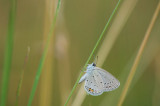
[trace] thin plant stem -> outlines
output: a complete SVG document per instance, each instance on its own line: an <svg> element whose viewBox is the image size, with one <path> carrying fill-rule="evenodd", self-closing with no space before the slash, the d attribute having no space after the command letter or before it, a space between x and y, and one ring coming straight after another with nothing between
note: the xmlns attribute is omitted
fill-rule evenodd
<svg viewBox="0 0 160 106"><path fill-rule="evenodd" d="M123 103L127 94L129 88L131 84L133 78L136 72L138 64L139 64L141 58L145 47L151 32L151 31L153 27L159 12L160 4L160 3L159 3L155 11L151 21L148 28L143 40L138 51L137 55L135 59L132 67L129 74L125 84L121 95L118 103L118 106L122 106Z"/></svg>
<svg viewBox="0 0 160 106"><path fill-rule="evenodd" d="M52 100L52 95L54 91L53 90L53 77L54 69L53 71L54 66L54 62L53 58L54 54L54 50L53 52L52 50L55 45L54 46L55 42L54 44L55 39L53 38L55 38L55 34L53 35L52 35L49 47L49 52L47 53L47 57L45 58L47 58L44 64L43 69L45 69L45 71L42 71L41 76L44 79L42 80L41 80L40 84L39 88L40 86L40 91L38 92L40 92L39 96L38 101L39 106L51 106ZM45 6L44 10L45 8L44 20L43 37L43 44L46 44L46 40L47 40L46 36L48 33L53 20L55 8L56 5L55 4L57 0L45 0Z"/></svg>
<svg viewBox="0 0 160 106"><path fill-rule="evenodd" d="M11 66L12 60L13 47L13 43L14 27L15 22L16 10L16 0L10 0L10 5L11 3L9 15L8 30L6 40L5 54L3 70L2 81L1 96L0 102L0 106L5 106L6 104L7 93L8 89L9 81Z"/></svg>
<svg viewBox="0 0 160 106"><path fill-rule="evenodd" d="M100 36L93 49L90 55L83 68L74 86L72 89L70 94L65 104L64 105L66 106L68 103L72 95L76 88L81 77L82 76L85 69L90 60L94 53L102 38L105 32L108 27L109 23L110 23L112 18L116 11L119 5L121 0L119 0L111 15L103 30L101 34L100 35Z"/></svg>
<svg viewBox="0 0 160 106"><path fill-rule="evenodd" d="M96 66L101 67L106 59L108 58L109 54L111 51L113 47L113 46L115 43L120 34L119 34L124 27L130 16L135 7L138 0L128 0L130 1L122 2L120 8L119 6L118 12L115 17L113 21L112 20L112 24L107 32L107 33L104 38L102 44L101 42L101 46L100 46L96 56L99 56L98 59L99 60L97 64L96 65ZM74 101L72 101L72 106L81 106L87 94L87 92L86 94L83 86L81 86L78 91L78 92L74 98ZM119 21L120 20L122 21Z"/></svg>
<svg viewBox="0 0 160 106"><path fill-rule="evenodd" d="M23 80L25 67L26 67L26 64L28 61L30 51L30 47L29 46L27 52L24 62L23 67L22 68L24 69L22 69L20 78L17 90L16 101L15 106L18 106L18 104L20 93L21 88Z"/></svg>
<svg viewBox="0 0 160 106"><path fill-rule="evenodd" d="M45 47L44 51L41 58L40 63L38 67L38 68L35 78L32 89L30 95L29 99L28 104L27 106L31 106L33 100L36 90L40 77L44 63L48 50L52 35L53 35L53 33L55 26L56 21L60 8L61 0L58 0L57 8L56 9L55 16L54 16L50 31L48 35L47 43Z"/></svg>

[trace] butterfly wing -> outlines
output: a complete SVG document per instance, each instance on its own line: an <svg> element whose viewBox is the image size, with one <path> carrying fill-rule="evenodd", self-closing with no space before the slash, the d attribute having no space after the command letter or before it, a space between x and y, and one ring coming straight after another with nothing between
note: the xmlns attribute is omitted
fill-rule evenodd
<svg viewBox="0 0 160 106"><path fill-rule="evenodd" d="M95 72L93 73L99 73L100 77L101 75L102 80L99 80L103 87L103 90L104 92L111 91L119 87L120 83L113 75L103 69L99 68L100 67L95 67L94 70Z"/></svg>
<svg viewBox="0 0 160 106"><path fill-rule="evenodd" d="M97 96L102 94L103 93L103 89L100 89L99 84L96 82L95 77L93 73L89 73L91 74L87 74L89 75L86 77L84 89L85 89L87 93L93 96Z"/></svg>

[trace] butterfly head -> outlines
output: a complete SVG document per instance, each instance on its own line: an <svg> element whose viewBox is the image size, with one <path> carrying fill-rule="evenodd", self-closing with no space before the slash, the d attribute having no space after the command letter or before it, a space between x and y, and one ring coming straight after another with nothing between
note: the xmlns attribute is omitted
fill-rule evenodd
<svg viewBox="0 0 160 106"><path fill-rule="evenodd" d="M90 64L88 64L87 69L88 73L90 71L95 67L96 67L96 64L94 63Z"/></svg>
<svg viewBox="0 0 160 106"><path fill-rule="evenodd" d="M95 63L91 63L93 64L91 65L95 67L97 65Z"/></svg>

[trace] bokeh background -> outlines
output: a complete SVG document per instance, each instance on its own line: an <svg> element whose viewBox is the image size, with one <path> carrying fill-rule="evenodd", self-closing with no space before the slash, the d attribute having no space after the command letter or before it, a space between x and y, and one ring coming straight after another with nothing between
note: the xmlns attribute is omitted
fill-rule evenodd
<svg viewBox="0 0 160 106"><path fill-rule="evenodd" d="M32 105L35 106L63 106L81 71L93 48L118 1L119 0L62 0L61 2L60 12L57 19L56 25L45 63ZM77 106L116 106L119 100L123 88L138 50L157 7L160 0L122 0L120 5L107 30L102 40L90 62L93 62L96 56L98 55L97 65L113 74L121 82L121 86L115 91L104 93L100 96L95 97L88 95L86 96L84 89L81 89L84 84L78 85L68 105ZM12 59L7 100L7 106L15 106L16 95L22 69L24 68L24 75L18 103L19 106L26 106L29 98L33 83L43 50L46 43L47 36L49 32L57 3L57 0L17 0L17 6L14 30L14 38ZM160 106L160 60L160 16L159 14L151 31L149 39L146 45L135 75L132 82L125 100L122 106ZM1 86L6 43L6 37L8 28L9 10L11 5L9 0L0 0L0 89L1 91ZM24 67L25 56L26 56L28 47L30 47L29 59ZM158 13L160 14L160 8Z"/></svg>

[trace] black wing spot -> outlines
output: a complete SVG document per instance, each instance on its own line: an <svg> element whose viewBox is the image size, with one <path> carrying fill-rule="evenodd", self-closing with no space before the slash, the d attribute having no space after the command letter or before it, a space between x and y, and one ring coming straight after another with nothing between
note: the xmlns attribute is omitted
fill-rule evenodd
<svg viewBox="0 0 160 106"><path fill-rule="evenodd" d="M95 62L94 64L93 62L93 66L96 66Z"/></svg>
<svg viewBox="0 0 160 106"><path fill-rule="evenodd" d="M105 82L104 84L106 84Z"/></svg>
<svg viewBox="0 0 160 106"><path fill-rule="evenodd" d="M100 83L102 83L101 81Z"/></svg>

